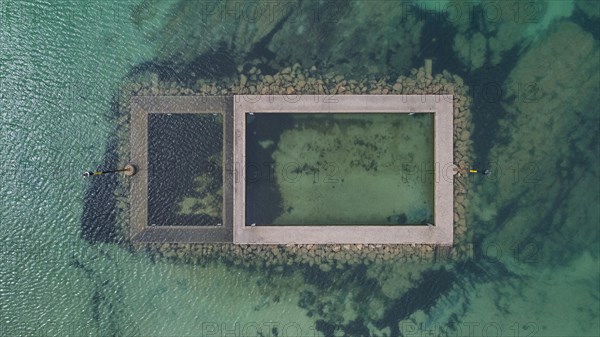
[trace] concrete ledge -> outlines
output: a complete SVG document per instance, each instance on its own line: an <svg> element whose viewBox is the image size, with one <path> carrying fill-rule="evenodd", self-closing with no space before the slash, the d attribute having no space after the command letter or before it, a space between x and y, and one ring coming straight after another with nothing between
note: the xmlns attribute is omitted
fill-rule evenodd
<svg viewBox="0 0 600 337"><path fill-rule="evenodd" d="M136 242L181 242L185 243L230 242L241 244L376 244L425 244L452 245L453 239L453 97L449 95L316 95L294 96L269 95L263 96L207 97L163 96L134 97L131 101L131 161L139 170L131 179L131 241ZM250 112L270 113L363 113L376 112L400 113L421 112L434 113L434 171L435 176L434 199L434 226L262 226L250 227L245 225L245 167L246 159L245 114ZM148 113L223 113L223 226L148 226L148 164Z"/></svg>
<svg viewBox="0 0 600 337"><path fill-rule="evenodd" d="M295 96L273 95L245 95L234 97L233 111L234 115L234 161L236 165L233 188L234 213L233 242L240 244L366 244L424 244L453 245L453 95L315 95ZM421 112L434 113L434 175L435 179L434 196L434 224L430 226L251 226L246 226L245 214L246 192L245 180L246 146L246 114L251 112L262 113L382 113L417 113Z"/></svg>

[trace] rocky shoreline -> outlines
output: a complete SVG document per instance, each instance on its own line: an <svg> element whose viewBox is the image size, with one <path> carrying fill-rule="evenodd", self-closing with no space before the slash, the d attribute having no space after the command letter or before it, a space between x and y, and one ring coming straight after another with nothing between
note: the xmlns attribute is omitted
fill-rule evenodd
<svg viewBox="0 0 600 337"><path fill-rule="evenodd" d="M454 98L454 164L463 169L467 169L472 161L471 120L469 90L461 78L446 71L433 75L431 61L426 59L424 66L394 80L389 77L354 79L349 75L337 74L333 72L322 72L314 66L306 70L299 63L283 68L275 74L263 74L259 63L238 67L239 77L232 81L219 83L203 80L183 86L175 82L160 82L157 74L150 74L144 79L126 84L121 91L117 124L119 165L126 165L129 157L129 99L133 96L213 96L249 94L305 95L316 94L332 95L349 94L393 95L452 94ZM378 245L369 244L347 245L246 245L224 244L136 244L134 248L146 251L163 258L189 263L205 263L211 261L219 261L247 267L275 267L280 268L298 263L318 266L325 271L338 267L363 263L379 263L387 261L419 263L465 259L473 255L471 233L468 229L467 211L469 204L467 194L471 188L467 175L459 173L454 176L454 247L427 245ZM119 185L115 191L118 212L117 217L118 234L128 243L129 221L129 181L124 177L119 177Z"/></svg>

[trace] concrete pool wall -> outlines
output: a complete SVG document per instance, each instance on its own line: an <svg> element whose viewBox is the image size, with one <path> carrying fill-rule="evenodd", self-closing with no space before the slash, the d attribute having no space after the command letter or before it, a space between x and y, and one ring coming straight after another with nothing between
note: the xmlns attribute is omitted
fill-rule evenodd
<svg viewBox="0 0 600 337"><path fill-rule="evenodd" d="M231 198L232 184L231 176L226 168L232 168L232 148L231 143L232 128L231 99L226 97L192 97L146 96L142 97L133 97L131 101L131 162L135 164L138 169L137 174L131 178L130 191L131 212L130 219L130 234L132 242L176 242L193 243L216 242L232 242L232 222L233 206ZM152 226L148 220L148 114L208 114L215 113L223 115L223 156L222 160L223 170L223 196L222 223L216 223L211 226Z"/></svg>
<svg viewBox="0 0 600 337"><path fill-rule="evenodd" d="M452 95L301 95L294 96L275 95L234 96L234 162L236 166L233 191L234 207L234 220L233 233L234 243L243 244L358 244L362 243L397 244L422 244L451 245L453 241L453 101ZM246 114L251 113L371 113L434 113L434 223L429 226L312 226L247 226L245 217L246 195L246 180L244 176L246 161Z"/></svg>
<svg viewBox="0 0 600 337"><path fill-rule="evenodd" d="M419 244L452 245L453 241L453 121L453 95L299 95L295 96L275 95L253 96L245 95L221 97L183 96L175 97L157 96L133 97L131 103L131 162L138 166L138 174L131 179L131 204L130 233L132 242L166 242L199 243L220 242L242 244ZM367 113L371 112L398 113L434 113L434 223L429 226L359 226L246 226L245 215L245 117L249 112L306 113ZM148 133L148 113L223 113L223 223L212 226L151 226L148 222L148 191L147 187Z"/></svg>

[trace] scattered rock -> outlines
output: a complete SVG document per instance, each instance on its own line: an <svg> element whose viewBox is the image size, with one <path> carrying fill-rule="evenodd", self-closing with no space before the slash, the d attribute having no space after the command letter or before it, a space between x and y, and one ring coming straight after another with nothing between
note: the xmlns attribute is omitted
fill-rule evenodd
<svg viewBox="0 0 600 337"><path fill-rule="evenodd" d="M255 65L244 74L240 68L239 86L225 83L213 83L207 80L198 80L193 89L180 87L177 83L160 83L156 75L150 83L132 85L128 93L147 94L150 87L153 95L175 94L180 95L227 95L243 93L258 94L291 94L333 93L414 94L419 92L440 94L455 93L455 122L454 135L456 144L454 154L458 165L467 166L471 161L470 131L471 127L469 100L464 94L468 91L461 78L445 71L432 77L427 69L423 68L411 70L409 75L399 77L393 84L384 79L355 79L330 71L324 76L318 75L316 66L312 66L308 72L297 63L292 66L283 68L280 72L273 75L259 75L260 69ZM428 245L405 246L375 245L288 245L284 246L254 245L243 246L228 244L207 244L192 246L180 244L159 245L158 251L164 257L189 261L217 259L229 261L245 266L281 266L293 263L316 265L325 272L350 264L367 263L380 263L384 261L421 261L425 259L433 259L432 247ZM466 214L467 201L465 191L470 188L468 180L461 181L455 178L455 195L463 197L454 199L461 204L454 209L455 245L469 241ZM128 212L120 212L118 219L123 219L121 231L125 237L128 232ZM120 137L120 148L127 148L128 137ZM128 208L128 203L119 202L120 210ZM120 193L125 196L129 188L122 188ZM121 111L128 111L128 105L122 104ZM122 158L129 157L123 151Z"/></svg>

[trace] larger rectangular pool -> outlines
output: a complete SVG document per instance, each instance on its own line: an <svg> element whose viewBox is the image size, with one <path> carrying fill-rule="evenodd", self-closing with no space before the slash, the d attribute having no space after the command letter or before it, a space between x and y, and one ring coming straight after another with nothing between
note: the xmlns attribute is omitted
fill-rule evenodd
<svg viewBox="0 0 600 337"><path fill-rule="evenodd" d="M399 114L395 113L254 113L246 115L246 225L424 225L433 223L434 153L433 149L434 113Z"/></svg>

